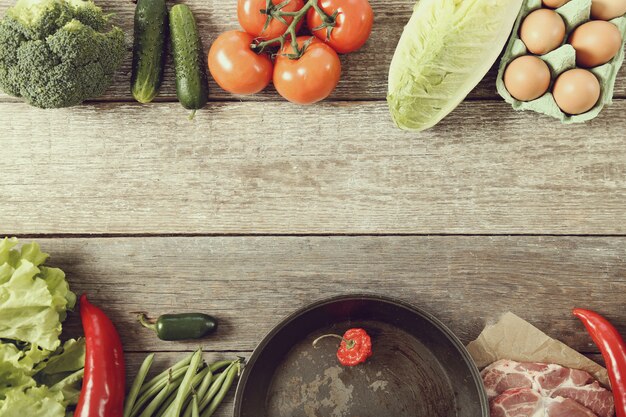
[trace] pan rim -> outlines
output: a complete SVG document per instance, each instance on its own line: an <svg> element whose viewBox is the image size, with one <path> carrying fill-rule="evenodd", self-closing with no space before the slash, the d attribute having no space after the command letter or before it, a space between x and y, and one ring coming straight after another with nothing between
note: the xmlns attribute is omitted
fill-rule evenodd
<svg viewBox="0 0 626 417"><path fill-rule="evenodd" d="M473 380L478 389L478 394L483 417L489 417L489 404L480 373L477 367L466 348L458 338L445 324L432 314L408 302L398 298L376 294L360 293L346 293L320 299L312 302L294 311L286 316L267 333L256 346L245 366L236 388L234 404L234 417L240 417L242 411L244 392L253 367L261 354L276 335L287 325L306 313L326 305L344 301L376 301L391 304L408 310L414 314L421 316L435 326L453 345L468 367Z"/></svg>

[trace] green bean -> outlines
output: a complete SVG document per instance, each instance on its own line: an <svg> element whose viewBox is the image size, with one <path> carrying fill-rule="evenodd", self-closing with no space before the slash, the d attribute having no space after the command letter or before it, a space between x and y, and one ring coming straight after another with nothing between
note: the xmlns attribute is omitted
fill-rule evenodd
<svg viewBox="0 0 626 417"><path fill-rule="evenodd" d="M165 398L169 395L171 389L174 385L173 381L168 381L165 387L160 391L158 395L153 398L153 399L143 411L140 415L140 417L151 417L161 404Z"/></svg>
<svg viewBox="0 0 626 417"><path fill-rule="evenodd" d="M194 393L192 398L191 417L199 417L199 412L198 401L196 393Z"/></svg>
<svg viewBox="0 0 626 417"><path fill-rule="evenodd" d="M217 395L214 397L206 411L202 412L202 417L208 417L212 416L224 399L233 384L235 377L239 374L240 370L240 363L238 360L233 367L227 372L227 375Z"/></svg>
<svg viewBox="0 0 626 417"><path fill-rule="evenodd" d="M135 404L131 413L131 417L135 417L144 405L149 401L163 389L169 381L179 381L183 374L186 373L188 366L176 370L166 375L170 375L166 379L162 379L155 385L149 390L141 395Z"/></svg>
<svg viewBox="0 0 626 417"><path fill-rule="evenodd" d="M210 369L205 367L205 371L208 371L208 373L204 373L201 381L195 381L194 379L194 383L192 386L192 393L196 393L197 396L197 392L196 387L198 390L203 387L198 387L198 382L202 382L203 385L206 378L210 373ZM191 403L192 397L193 396L187 396L184 401L181 410L178 417L182 417L183 415L183 410L184 410L188 409Z"/></svg>
<svg viewBox="0 0 626 417"><path fill-rule="evenodd" d="M154 417L170 416L174 401L182 388L182 386L178 390L172 393L163 404ZM205 377L210 370L206 367L196 375L194 377L191 384L192 389L198 386ZM186 399L191 399L189 398L186 397ZM178 417L178 415L175 416Z"/></svg>
<svg viewBox="0 0 626 417"><path fill-rule="evenodd" d="M234 361L223 360L225 361L220 361L213 363L209 365L211 372L215 373L217 371L223 368L230 366L233 362Z"/></svg>
<svg viewBox="0 0 626 417"><path fill-rule="evenodd" d="M124 410L123 417L130 417L133 407L138 396L139 392L146 377L153 362L155 354L151 354L146 357L141 366L128 394L125 405Z"/></svg>
<svg viewBox="0 0 626 417"><path fill-rule="evenodd" d="M195 393L196 401L200 398L201 399L208 390L213 379L213 376L210 365L207 369L207 373L203 379L198 389ZM185 409L183 417L191 417L192 408L188 402L183 408Z"/></svg>
<svg viewBox="0 0 626 417"><path fill-rule="evenodd" d="M218 376L212 383L209 390L202 399L199 405L200 411L201 412L208 406L213 398L217 393L225 380L228 373L234 366L235 362L232 362L225 370L225 371Z"/></svg>
<svg viewBox="0 0 626 417"><path fill-rule="evenodd" d="M146 383L144 385L141 389L139 395L143 394L150 389L155 385L164 380L166 380L170 372L174 372L182 368L186 368L189 364L193 355L189 355L182 360L175 364L171 367L156 376Z"/></svg>
<svg viewBox="0 0 626 417"><path fill-rule="evenodd" d="M171 405L176 397L177 393L177 391L173 391L162 404L160 408L158 410L154 415L154 417L158 417L165 416Z"/></svg>
<svg viewBox="0 0 626 417"><path fill-rule="evenodd" d="M196 374L198 367L202 361L202 350L198 349L194 354L192 358L188 369L184 377L179 389L175 400L172 406L171 416L175 417L179 416L182 408L183 402L189 393L191 388L193 379Z"/></svg>
<svg viewBox="0 0 626 417"><path fill-rule="evenodd" d="M198 396L199 397L203 396L209 388L212 380L213 380L213 375L212 370L208 367L208 372L205 376L197 392Z"/></svg>

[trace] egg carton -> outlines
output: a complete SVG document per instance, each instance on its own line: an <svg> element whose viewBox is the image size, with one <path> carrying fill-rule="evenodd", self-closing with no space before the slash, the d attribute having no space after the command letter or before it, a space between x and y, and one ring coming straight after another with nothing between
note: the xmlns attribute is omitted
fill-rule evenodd
<svg viewBox="0 0 626 417"><path fill-rule="evenodd" d="M521 56L530 54L525 45L519 36L520 26L528 14L542 7L542 0L525 0L514 27L512 35L508 43L501 61L496 83L498 93L516 110L529 110L544 114L555 118L566 124L583 123L597 117L605 105L611 105L612 101L616 78L624 60L624 45L626 41L626 15L609 21L617 26L622 34L622 47L616 56L607 63L589 70L599 79L601 86L601 96L596 105L586 113L575 115L566 114L559 108L551 92L555 80L562 73L576 67L576 51L571 45L567 44L570 34L580 25L590 20L592 0L572 0L556 10L563 18L566 24L566 35L563 45L547 54L539 57L547 64L551 71L552 79L548 92L539 98L531 101L523 102L516 99L510 95L504 84L504 72L511 61Z"/></svg>

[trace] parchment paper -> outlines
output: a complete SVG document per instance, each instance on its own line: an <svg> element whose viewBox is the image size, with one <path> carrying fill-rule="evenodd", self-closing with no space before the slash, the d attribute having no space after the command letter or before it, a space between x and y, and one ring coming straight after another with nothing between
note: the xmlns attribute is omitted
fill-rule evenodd
<svg viewBox="0 0 626 417"><path fill-rule="evenodd" d="M471 342L467 347L477 366L481 369L494 362L501 359L510 359L516 361L550 363L561 365L570 368L585 370L595 377L598 381L606 387L610 386L606 369L559 341L550 337L529 323L509 311L496 324L487 326L475 341Z"/></svg>

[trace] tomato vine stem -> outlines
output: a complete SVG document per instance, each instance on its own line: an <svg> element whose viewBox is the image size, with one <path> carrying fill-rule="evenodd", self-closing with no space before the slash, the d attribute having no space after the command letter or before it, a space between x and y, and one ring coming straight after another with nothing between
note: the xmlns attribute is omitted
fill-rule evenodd
<svg viewBox="0 0 626 417"><path fill-rule="evenodd" d="M267 0L266 9L261 9L261 13L268 15L264 30L268 27L272 19L276 19L282 23L287 24L285 17L291 17L292 19L283 35L270 39L253 43L250 46L252 50L258 53L263 53L268 48L279 44L281 50L289 38L291 38L291 43L294 53L285 55L291 59L299 59L304 53L314 38L313 36L299 48L297 40L297 28L299 23L307 14L312 7L320 16L323 23L318 27L311 30L315 31L328 28L327 35L329 39L332 30L336 24L336 17L339 11L335 11L331 16L322 10L318 3L318 0L308 0L300 10L291 12L281 10L293 0L287 0L275 6L271 0Z"/></svg>

